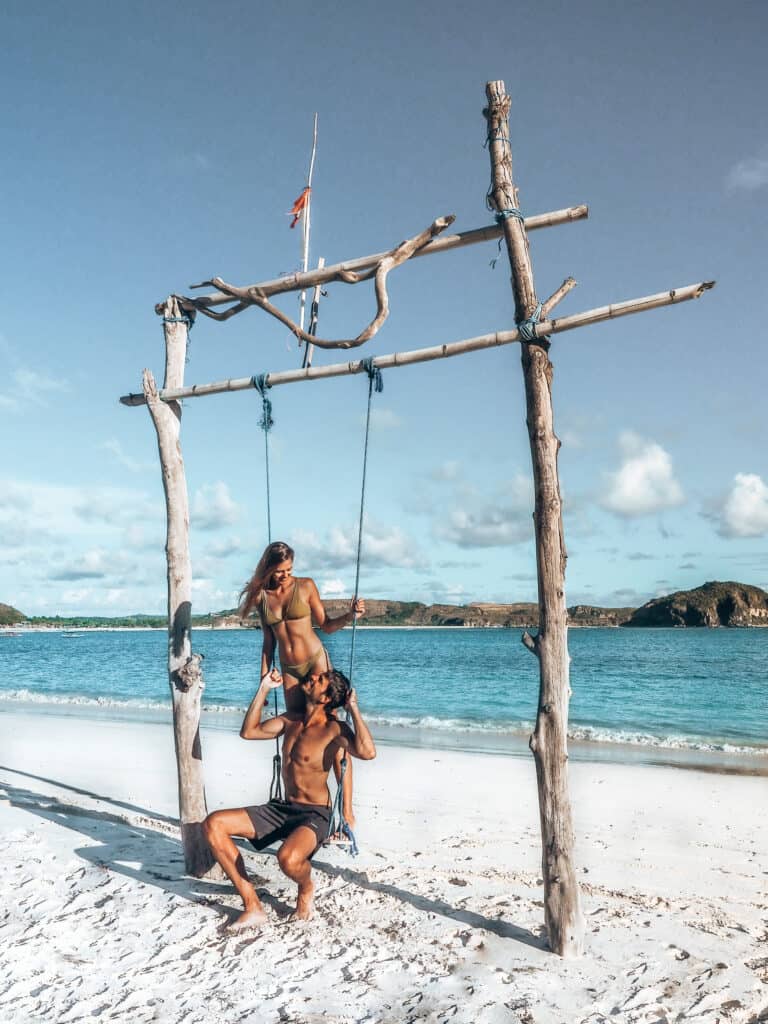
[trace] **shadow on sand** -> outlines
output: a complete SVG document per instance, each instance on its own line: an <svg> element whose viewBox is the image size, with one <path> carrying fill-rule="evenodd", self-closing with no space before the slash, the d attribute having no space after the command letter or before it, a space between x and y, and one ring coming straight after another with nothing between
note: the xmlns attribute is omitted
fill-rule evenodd
<svg viewBox="0 0 768 1024"><path fill-rule="evenodd" d="M79 847L73 852L95 866L108 869L137 881L154 886L192 902L216 909L231 919L241 912L216 901L213 896L235 892L228 883L192 878L184 874L184 858L174 819L128 803L103 797L64 783L0 765L0 770L49 785L149 819L146 823L136 823L117 813L88 808L5 782L0 782L0 790L9 804L82 834L96 844ZM408 904L420 911L434 914L540 949L546 949L546 939L526 929L402 889L392 884L370 880L366 872L314 860L313 869L331 878L342 878L363 888ZM293 907L273 897L262 888L267 880L253 872L251 860L250 876L262 899L281 917L291 915ZM264 851L265 856L276 856L272 851ZM250 844L244 844L245 851L251 851Z"/></svg>

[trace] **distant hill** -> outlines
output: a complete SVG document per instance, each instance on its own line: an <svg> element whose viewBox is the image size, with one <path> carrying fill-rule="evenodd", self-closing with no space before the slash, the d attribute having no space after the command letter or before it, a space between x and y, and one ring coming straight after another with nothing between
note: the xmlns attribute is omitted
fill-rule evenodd
<svg viewBox="0 0 768 1024"><path fill-rule="evenodd" d="M499 604L491 603L473 603L466 605L432 604L366 599L366 614L361 623L371 626L446 626L476 628L535 628L538 624L538 605L534 603ZM633 609L623 608L618 609L579 605L568 610L570 624L574 626L617 626L625 623L631 616ZM331 618L342 614L349 608L349 598L323 601L327 613ZM214 625L235 627L240 622L235 609L213 615ZM258 619L250 619L248 625L258 629Z"/></svg>
<svg viewBox="0 0 768 1024"><path fill-rule="evenodd" d="M721 582L713 581L691 590L678 592L651 601L636 610L624 625L631 627L667 627L768 626L768 593L758 587L732 582Z"/></svg>
<svg viewBox="0 0 768 1024"><path fill-rule="evenodd" d="M15 625L25 620L26 616L22 612L11 606L0 602L0 625Z"/></svg>
<svg viewBox="0 0 768 1024"><path fill-rule="evenodd" d="M649 602L638 609L577 605L568 608L568 622L573 627L732 626L768 626L768 593L757 587L733 582L709 582L698 588L678 592ZM476 602L465 605L432 604L374 599L366 599L367 612L362 625L379 626L498 628L538 628L538 606L534 603L517 603L509 604ZM90 628L107 627L166 627L166 616L137 614L119 617L86 616L68 617L57 616L28 618L10 605L0 604L0 625L27 624L37 626ZM192 627L239 628L241 624L236 608L192 616ZM328 615L333 618L346 612L350 603L348 598L327 600L324 604ZM250 618L248 628L259 628L258 618Z"/></svg>

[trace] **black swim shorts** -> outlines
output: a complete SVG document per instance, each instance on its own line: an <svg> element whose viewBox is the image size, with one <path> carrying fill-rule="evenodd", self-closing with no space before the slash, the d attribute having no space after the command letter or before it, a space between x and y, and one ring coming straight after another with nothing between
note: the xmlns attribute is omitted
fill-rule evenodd
<svg viewBox="0 0 768 1024"><path fill-rule="evenodd" d="M263 805L244 808L254 827L257 836L250 841L257 850L261 850L279 840L286 838L300 826L306 826L314 832L316 839L316 845L310 856L314 854L327 837L330 823L331 808L326 806L273 800Z"/></svg>

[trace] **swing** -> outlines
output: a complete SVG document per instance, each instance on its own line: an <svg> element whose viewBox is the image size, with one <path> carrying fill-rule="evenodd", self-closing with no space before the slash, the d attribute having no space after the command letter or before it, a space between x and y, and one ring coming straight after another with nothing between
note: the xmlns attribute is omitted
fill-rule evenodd
<svg viewBox="0 0 768 1024"><path fill-rule="evenodd" d="M381 372L371 357L361 362L368 377L368 390L359 521L356 560L356 570L353 603L358 599L361 558L362 534L364 518L367 465L372 397L374 392L381 393L383 389L383 380ZM358 856L359 850L352 828L343 815L343 784L347 766L346 753L341 760L341 770L333 803L327 836L322 845L336 845L344 847L351 856ZM252 384L262 397L262 416L258 424L264 432L268 539L271 544L271 522L269 456L268 434L274 423L272 416L272 404L266 393L269 387L266 374L252 376ZM276 751L273 757L273 767L269 795L270 800L283 801L282 766L279 737L275 737ZM357 616L353 614L348 677L351 685L353 678ZM276 688L273 692L275 716L279 713ZM274 651L269 669L274 665Z"/></svg>

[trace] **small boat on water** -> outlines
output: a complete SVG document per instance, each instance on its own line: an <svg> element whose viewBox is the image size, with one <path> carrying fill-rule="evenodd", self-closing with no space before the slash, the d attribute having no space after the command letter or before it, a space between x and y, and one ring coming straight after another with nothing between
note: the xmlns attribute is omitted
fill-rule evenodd
<svg viewBox="0 0 768 1024"><path fill-rule="evenodd" d="M18 631L2 630L0 633L0 637L7 638L17 638L22 636L22 633Z"/></svg>
<svg viewBox="0 0 768 1024"><path fill-rule="evenodd" d="M61 638L72 639L81 638L85 635L82 633L75 632L66 630L61 632Z"/></svg>

